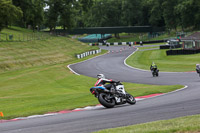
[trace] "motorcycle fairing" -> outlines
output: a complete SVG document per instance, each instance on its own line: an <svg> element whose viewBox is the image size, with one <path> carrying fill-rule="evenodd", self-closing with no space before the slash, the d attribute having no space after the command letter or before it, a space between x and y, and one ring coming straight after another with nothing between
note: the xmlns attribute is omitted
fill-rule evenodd
<svg viewBox="0 0 200 133"><path fill-rule="evenodd" d="M90 90L93 89L99 89L106 90L106 88L102 86L97 86L90 88Z"/></svg>

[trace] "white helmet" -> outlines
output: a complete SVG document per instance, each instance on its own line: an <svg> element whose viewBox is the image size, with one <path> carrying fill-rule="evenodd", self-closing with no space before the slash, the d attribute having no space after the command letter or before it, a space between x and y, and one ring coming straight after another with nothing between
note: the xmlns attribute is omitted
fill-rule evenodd
<svg viewBox="0 0 200 133"><path fill-rule="evenodd" d="M104 74L99 74L97 75L98 79L102 79L101 78L105 79L105 78Z"/></svg>

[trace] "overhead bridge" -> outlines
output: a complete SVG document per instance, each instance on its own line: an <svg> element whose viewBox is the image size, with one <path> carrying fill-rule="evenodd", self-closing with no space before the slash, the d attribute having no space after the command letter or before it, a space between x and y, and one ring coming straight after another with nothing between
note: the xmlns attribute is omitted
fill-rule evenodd
<svg viewBox="0 0 200 133"><path fill-rule="evenodd" d="M165 28L164 27L160 27L144 26L123 26L121 27L93 27L81 28L77 28L69 30L56 29L54 32L60 33L77 34L108 34L123 33L123 32L126 33L134 33L151 32L161 32L165 31Z"/></svg>

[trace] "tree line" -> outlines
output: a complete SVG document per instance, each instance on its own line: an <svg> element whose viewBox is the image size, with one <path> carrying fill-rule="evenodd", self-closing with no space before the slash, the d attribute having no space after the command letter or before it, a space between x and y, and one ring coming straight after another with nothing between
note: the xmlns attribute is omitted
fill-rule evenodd
<svg viewBox="0 0 200 133"><path fill-rule="evenodd" d="M47 27L51 30L54 30L57 26L61 26L64 29L70 29L79 27L98 27L121 26L139 26L148 25L161 27L165 26L169 30L173 29L177 29L179 27L183 30L187 28L200 29L200 0L0 0L0 30L5 27L11 25L15 25L27 28L30 27L34 30L39 29L43 27Z"/></svg>

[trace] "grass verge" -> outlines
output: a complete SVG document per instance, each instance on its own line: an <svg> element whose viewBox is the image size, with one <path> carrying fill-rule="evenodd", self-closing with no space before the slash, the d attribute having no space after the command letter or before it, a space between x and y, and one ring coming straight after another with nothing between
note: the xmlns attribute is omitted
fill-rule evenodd
<svg viewBox="0 0 200 133"><path fill-rule="evenodd" d="M134 67L148 70L153 61L154 62L157 64L159 70L161 71L180 72L195 71L196 64L199 63L200 63L199 56L200 58L200 54L185 55L181 55L167 56L166 54L166 50L162 50L158 49L156 50L138 51L132 55L132 56L127 59L127 64Z"/></svg>
<svg viewBox="0 0 200 133"><path fill-rule="evenodd" d="M200 131L200 124L199 126L200 120L200 115L192 115L194 116L189 116L177 118L174 119L157 121L143 124L139 124L130 126L116 128L103 130L94 133L199 133Z"/></svg>
<svg viewBox="0 0 200 133"><path fill-rule="evenodd" d="M151 46L149 47L139 47L139 50L144 50L148 49L159 48L159 46Z"/></svg>
<svg viewBox="0 0 200 133"><path fill-rule="evenodd" d="M98 47L93 47L75 40L71 38L67 37L66 37L49 36L49 38L44 40L35 40L23 42L0 42L0 72L2 72L21 69L25 68L29 68L37 66L50 65L55 64L64 63L76 60L76 54L82 53L93 49L98 49ZM21 33L25 34L29 31L24 30L23 28L20 32L20 29L18 28L11 33L13 33L18 34L16 33ZM1 32L6 32L10 31L10 29L5 29Z"/></svg>

